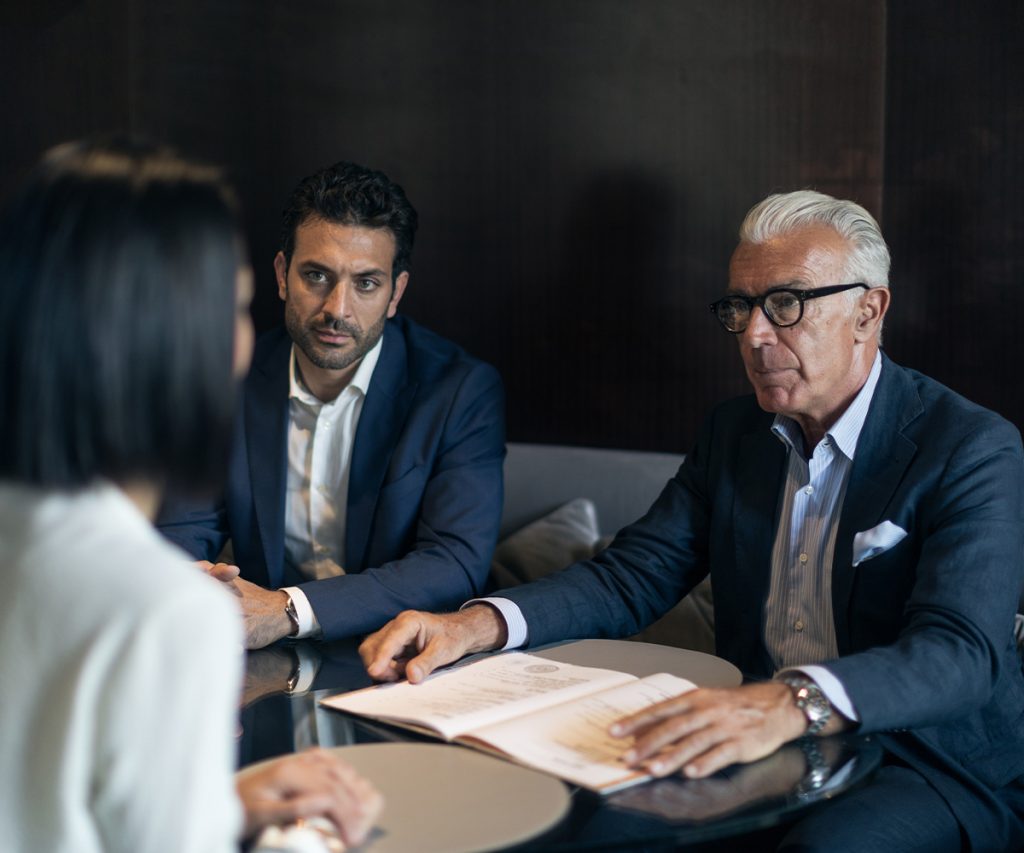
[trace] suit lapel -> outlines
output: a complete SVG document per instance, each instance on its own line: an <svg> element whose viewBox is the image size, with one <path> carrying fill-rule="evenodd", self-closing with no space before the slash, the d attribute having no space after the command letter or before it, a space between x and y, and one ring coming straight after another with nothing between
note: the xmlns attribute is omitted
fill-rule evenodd
<svg viewBox="0 0 1024 853"><path fill-rule="evenodd" d="M348 572L360 571L365 567L367 544L380 491L394 450L403 427L417 387L408 377L407 346L399 322L393 320L386 323L381 354L373 374L360 416L352 451L346 518L345 567Z"/></svg>
<svg viewBox="0 0 1024 853"><path fill-rule="evenodd" d="M764 603L767 597L771 573L771 559L778 518L781 484L785 475L786 448L770 429L770 415L765 426L740 438L737 465L738 475L732 522L732 529L735 540L735 572L736 588L743 590L742 599L753 603L758 610L745 614L744 622L751 628L756 628L756 634L745 648L761 650L764 661L747 661L745 671L759 671L763 668L772 669L764 650Z"/></svg>
<svg viewBox="0 0 1024 853"><path fill-rule="evenodd" d="M916 444L901 433L906 425L924 410L918 394L906 372L883 355L882 371L856 448L854 461L843 503L833 556L832 573L832 604L839 655L848 654L849 644L848 606L856 570L852 565L854 535L880 523L893 495L917 449Z"/></svg>
<svg viewBox="0 0 1024 853"><path fill-rule="evenodd" d="M249 469L256 520L267 574L266 584L275 589L281 584L283 575L285 496L286 491L287 445L286 440L289 408L289 385L288 370L291 340L283 331L280 338L269 347L264 358L254 365L246 384L245 425Z"/></svg>

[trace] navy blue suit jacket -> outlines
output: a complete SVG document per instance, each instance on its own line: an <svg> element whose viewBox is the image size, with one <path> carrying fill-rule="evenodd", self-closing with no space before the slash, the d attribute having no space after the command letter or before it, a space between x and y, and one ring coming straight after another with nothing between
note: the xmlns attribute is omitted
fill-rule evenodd
<svg viewBox="0 0 1024 853"><path fill-rule="evenodd" d="M883 358L882 373L860 437L841 513L833 558L832 603L839 657L825 664L842 682L859 714L862 732L887 732L885 743L926 777L948 801L977 847L998 848L1004 812L991 794L1024 774L1024 679L1011 634L1024 568L1024 460L1018 431L996 414L970 403L934 381ZM752 396L717 408L681 468L643 519L624 529L604 553L541 581L501 593L519 605L527 621L531 646L566 637L630 636L664 613L710 571L713 583L717 651L752 678L770 677L774 668L764 645L764 615L786 463L785 447L770 431L773 416L760 410ZM853 566L853 537L888 519L909 534L885 553Z"/></svg>
<svg viewBox="0 0 1024 853"><path fill-rule="evenodd" d="M504 398L499 373L449 342L399 315L386 323L382 351L365 398L353 445L348 493L343 576L305 583L284 561L290 337L282 327L258 340L244 393L225 497L219 505L195 508L169 504L157 523L164 535L198 559L214 560L230 537L235 561L246 579L269 588L297 584L307 596L327 640L375 630L404 609L444 610L454 608L483 589L499 527L503 496Z"/></svg>

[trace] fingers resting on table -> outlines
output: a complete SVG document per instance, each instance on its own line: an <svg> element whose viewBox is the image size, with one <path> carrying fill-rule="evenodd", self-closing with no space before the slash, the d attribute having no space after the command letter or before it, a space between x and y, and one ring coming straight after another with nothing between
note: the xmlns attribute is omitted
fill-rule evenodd
<svg viewBox="0 0 1024 853"><path fill-rule="evenodd" d="M499 613L489 605L483 604L470 607L457 613L440 615L406 610L378 631L366 638L360 646L359 652L369 675L377 681L396 681L404 677L417 684L439 667L457 660L467 654L501 647L505 643L506 630L504 622Z"/></svg>
<svg viewBox="0 0 1024 853"><path fill-rule="evenodd" d="M622 758L629 766L641 767L656 776L664 776L681 769L686 776L693 778L705 777L728 765L754 761L773 752L784 743L803 735L808 721L795 705L790 687L778 681L724 689L700 688L657 704L617 721L610 729L612 735L618 737L634 736L635 741Z"/></svg>

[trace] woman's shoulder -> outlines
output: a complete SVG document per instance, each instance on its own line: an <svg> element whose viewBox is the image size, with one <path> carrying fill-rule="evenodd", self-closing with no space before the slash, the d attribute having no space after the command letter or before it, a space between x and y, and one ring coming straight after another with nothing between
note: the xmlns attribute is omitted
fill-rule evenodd
<svg viewBox="0 0 1024 853"><path fill-rule="evenodd" d="M228 594L196 568L184 553L165 540L119 489L106 483L73 492L45 492L4 484L0 490L0 545L12 581L19 586L26 599L39 599L32 607L56 610L73 608L77 614L121 622L142 622L165 610L189 610L206 621L237 623L239 616Z"/></svg>

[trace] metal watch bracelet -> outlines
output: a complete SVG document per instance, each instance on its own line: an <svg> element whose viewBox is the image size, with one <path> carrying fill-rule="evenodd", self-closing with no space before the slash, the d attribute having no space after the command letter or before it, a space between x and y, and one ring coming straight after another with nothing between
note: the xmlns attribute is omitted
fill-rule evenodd
<svg viewBox="0 0 1024 853"><path fill-rule="evenodd" d="M832 707L830 702L818 685L810 678L800 675L783 675L777 679L789 686L793 694L795 703L807 720L808 724L803 736L812 736L817 734L825 727L832 717Z"/></svg>

